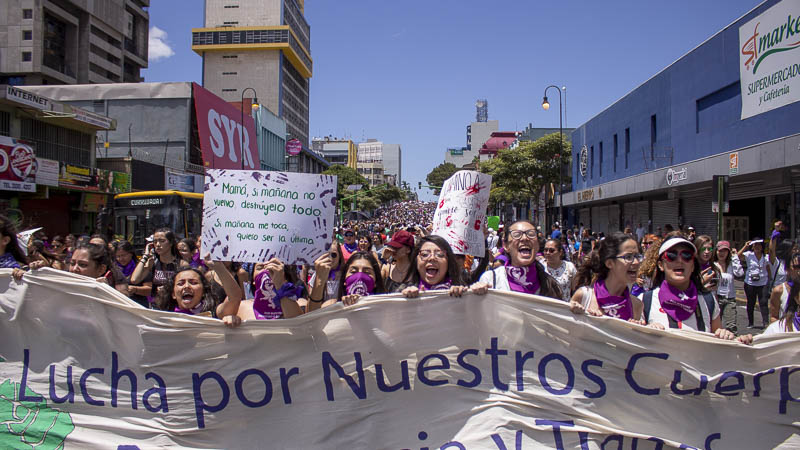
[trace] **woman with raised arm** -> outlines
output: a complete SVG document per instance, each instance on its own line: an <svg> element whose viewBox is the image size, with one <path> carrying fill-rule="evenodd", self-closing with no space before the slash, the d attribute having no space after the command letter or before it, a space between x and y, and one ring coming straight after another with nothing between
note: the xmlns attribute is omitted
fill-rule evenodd
<svg viewBox="0 0 800 450"><path fill-rule="evenodd" d="M152 300L156 299L159 289L167 284L170 278L177 272L179 261L177 250L177 242L174 234L169 228L160 228L155 231L152 237L152 242L147 244L144 254L136 266L133 273L130 278L130 282L135 285L151 282L152 286L151 292L149 296Z"/></svg>
<svg viewBox="0 0 800 450"><path fill-rule="evenodd" d="M253 281L251 288L255 298L241 301L235 314L242 320L270 320L295 317L302 314L298 300L306 295L303 285L298 282L295 267L291 265L286 265L277 258L273 258L268 261L255 263L253 267ZM225 302L220 307L226 307ZM226 302L231 301L229 296Z"/></svg>
<svg viewBox="0 0 800 450"><path fill-rule="evenodd" d="M756 303L758 303L762 318L762 324L765 328L769 322L769 312L767 292L767 284L769 280L769 273L768 268L769 264L767 256L763 253L764 245L762 239L757 238L747 242L738 253L739 259L744 261L746 266L744 284L744 288L747 299L747 308L748 328L754 328L754 310Z"/></svg>
<svg viewBox="0 0 800 450"><path fill-rule="evenodd" d="M480 281L495 289L540 295L557 299L562 299L562 293L555 279L546 272L542 264L535 260L538 250L537 230L529 221L517 221L506 229L504 237L506 252L509 259L508 265L499 267L485 273L481 276Z"/></svg>
<svg viewBox="0 0 800 450"><path fill-rule="evenodd" d="M610 235L601 241L585 263L581 265L575 278L575 291L570 301L570 310L577 314L585 312L595 316L607 316L644 324L642 301L630 293L630 288L636 280L638 268L643 258L635 239L631 235L617 232Z"/></svg>
<svg viewBox="0 0 800 450"><path fill-rule="evenodd" d="M311 291L309 295L309 300L306 308L308 312L319 309L326 300L336 298L339 282L342 276L342 257L341 246L335 239L330 246L329 251L323 254L316 259L314 265L314 273L311 277L308 283L311 287Z"/></svg>

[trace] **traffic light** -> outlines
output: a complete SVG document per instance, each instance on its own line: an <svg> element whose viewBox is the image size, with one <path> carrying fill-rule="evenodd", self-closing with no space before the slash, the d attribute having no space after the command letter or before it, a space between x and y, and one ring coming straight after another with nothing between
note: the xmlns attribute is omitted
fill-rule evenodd
<svg viewBox="0 0 800 450"><path fill-rule="evenodd" d="M421 189L422 187L422 186L421 182L418 182L418 188Z"/></svg>

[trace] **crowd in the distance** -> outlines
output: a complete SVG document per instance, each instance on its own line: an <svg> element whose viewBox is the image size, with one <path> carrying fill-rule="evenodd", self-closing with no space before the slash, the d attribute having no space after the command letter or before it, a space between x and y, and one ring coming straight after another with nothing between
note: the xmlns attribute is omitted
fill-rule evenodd
<svg viewBox="0 0 800 450"><path fill-rule="evenodd" d="M42 230L24 244L18 242L16 230L8 219L0 216L0 267L12 267L17 280L27 271L45 267L67 270L110 285L144 307L192 315L211 315L234 327L243 321L291 318L339 303L352 306L365 296L396 292L410 299L430 290L445 290L452 296L481 295L492 289L539 295L567 302L574 313L611 317L661 329L682 328L709 332L721 339L751 342L753 337L737 330L735 279L743 279L747 302L748 323L754 328L754 306L758 303L765 334L800 331L800 254L779 221L768 243L756 238L737 251L726 241L713 242L709 236L696 236L692 228L647 234L642 227L602 236L583 227L562 231L556 223L548 237L527 220L518 221L498 230L485 229L486 253L481 257L455 254L445 238L430 234L434 204L409 202L381 211L369 221L346 222L333 231L336 237L312 265L293 265L275 258L265 262L243 263L212 260L208 254L201 258L201 238L178 239L170 229L155 230L141 254L127 241L109 241L100 235L48 239Z"/></svg>

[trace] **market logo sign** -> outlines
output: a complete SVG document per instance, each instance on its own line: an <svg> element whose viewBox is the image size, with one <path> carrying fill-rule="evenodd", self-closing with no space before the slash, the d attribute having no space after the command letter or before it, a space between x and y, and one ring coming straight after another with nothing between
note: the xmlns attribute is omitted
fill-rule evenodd
<svg viewBox="0 0 800 450"><path fill-rule="evenodd" d="M800 36L800 0L784 0L748 22L739 28L740 48L740 69L742 96L742 119L750 117L800 100Z"/></svg>
<svg viewBox="0 0 800 450"><path fill-rule="evenodd" d="M588 166L588 150L586 145L583 145L580 151L579 156L579 167L580 173L585 180L587 172Z"/></svg>
<svg viewBox="0 0 800 450"><path fill-rule="evenodd" d="M684 167L679 170L676 170L672 168L669 168L666 173L666 181L668 186L672 186L672 185L680 183L681 181L685 181L688 177L688 171L686 167Z"/></svg>

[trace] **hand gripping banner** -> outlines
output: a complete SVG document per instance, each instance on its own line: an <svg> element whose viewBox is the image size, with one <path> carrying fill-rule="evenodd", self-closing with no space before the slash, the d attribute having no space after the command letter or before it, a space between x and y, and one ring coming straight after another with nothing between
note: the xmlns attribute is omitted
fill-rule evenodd
<svg viewBox="0 0 800 450"><path fill-rule="evenodd" d="M494 292L457 298L440 293L411 300L395 296L372 296L351 307L336 306L294 319L250 322L231 330L215 319L143 309L111 289L83 277L46 269L29 273L18 283L5 268L0 277L0 448L236 448L503 449L548 448L614 449L678 447L689 448L797 448L800 442L800 333L758 338L753 346L721 341L701 332L655 330L613 319L573 315L563 302L512 293Z"/></svg>

